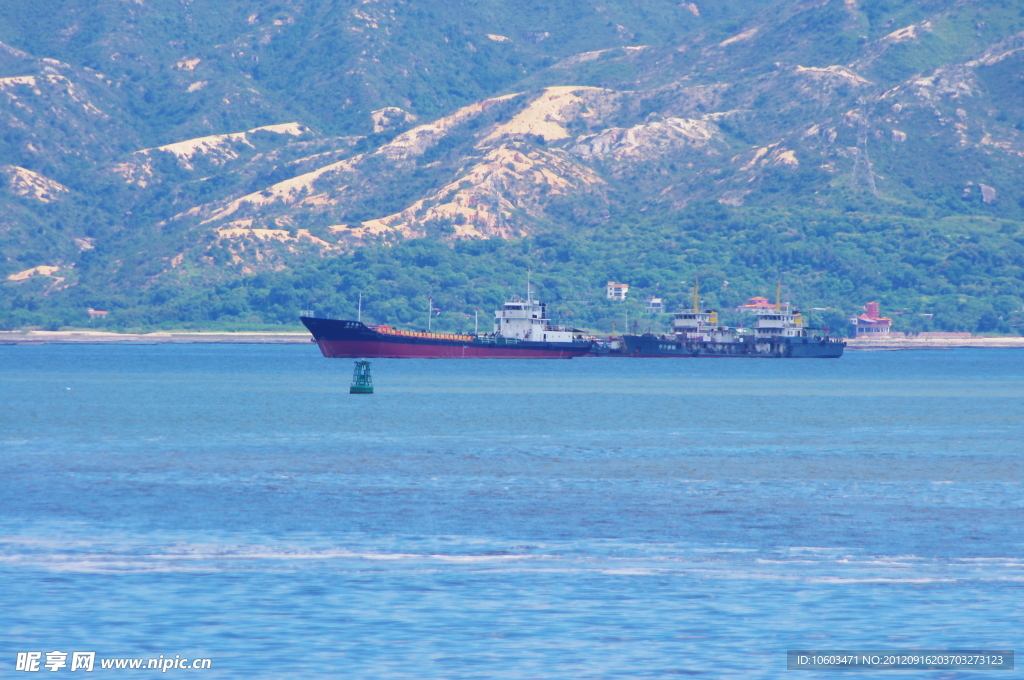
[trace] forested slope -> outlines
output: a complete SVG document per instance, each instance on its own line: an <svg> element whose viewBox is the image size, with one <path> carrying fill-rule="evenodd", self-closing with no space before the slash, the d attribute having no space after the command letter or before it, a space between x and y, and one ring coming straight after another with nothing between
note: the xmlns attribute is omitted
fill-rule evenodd
<svg viewBox="0 0 1024 680"><path fill-rule="evenodd" d="M627 312L640 319L640 303L612 306L599 293L609 278L630 283L636 296L658 295L677 305L699 275L709 304L728 307L783 280L787 295L834 328L870 298L895 314L897 329L1020 332L1024 257L1024 12L1013 2L900 1L728 2L333 2L316 0L129 3L105 0L0 7L0 253L0 323L7 327L86 325L88 307L108 310L107 327L247 327L294 323L300 309L349 314L361 289L370 319L421 325L428 295L442 303L441 325L464 328L474 306L486 311L522 284L530 269L553 307L582 325L605 330Z"/></svg>

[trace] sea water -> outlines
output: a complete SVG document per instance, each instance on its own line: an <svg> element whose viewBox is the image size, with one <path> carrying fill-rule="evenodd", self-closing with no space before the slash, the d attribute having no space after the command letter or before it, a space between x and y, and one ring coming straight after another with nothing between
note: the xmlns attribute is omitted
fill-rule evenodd
<svg viewBox="0 0 1024 680"><path fill-rule="evenodd" d="M1024 649L1024 352L1013 350L850 352L840 360L655 359L493 360L373 360L376 395L349 395L352 361L324 359L308 345L0 346L0 670L13 671L18 652L93 651L101 658L209 658L210 670L168 673L211 678L656 678L686 675L720 678L835 677L834 673L786 670L786 649ZM924 677L1008 677L1014 673L951 671ZM152 676L158 671L101 670L97 675Z"/></svg>

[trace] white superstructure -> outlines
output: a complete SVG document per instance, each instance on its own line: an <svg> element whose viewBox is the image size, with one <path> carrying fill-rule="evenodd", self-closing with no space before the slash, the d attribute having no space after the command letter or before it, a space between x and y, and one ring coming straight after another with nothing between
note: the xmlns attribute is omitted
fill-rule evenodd
<svg viewBox="0 0 1024 680"><path fill-rule="evenodd" d="M712 310L702 311L683 311L675 312L672 324L673 332L680 333L709 330L718 326L717 312Z"/></svg>
<svg viewBox="0 0 1024 680"><path fill-rule="evenodd" d="M717 311L707 310L702 312L686 311L675 312L672 324L672 331L680 340L695 340L707 342L726 343L741 342L743 334L736 329L720 326Z"/></svg>
<svg viewBox="0 0 1024 680"><path fill-rule="evenodd" d="M541 342L572 342L578 338L572 328L552 325L546 314L546 304L530 299L525 300L516 298L503 304L495 313L494 335L508 339Z"/></svg>
<svg viewBox="0 0 1024 680"><path fill-rule="evenodd" d="M799 310L792 310L789 303L772 308L755 310L757 317L755 328L755 338L782 337L807 337L807 332L803 326L803 318Z"/></svg>

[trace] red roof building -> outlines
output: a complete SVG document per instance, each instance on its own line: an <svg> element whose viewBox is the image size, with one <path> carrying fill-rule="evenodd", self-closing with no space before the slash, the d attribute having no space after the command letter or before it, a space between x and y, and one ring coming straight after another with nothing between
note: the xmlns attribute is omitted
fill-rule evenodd
<svg viewBox="0 0 1024 680"><path fill-rule="evenodd" d="M891 318L880 316L879 304L876 300L865 305L865 313L850 320L852 324L856 327L856 337L877 337L881 335L889 335L891 328Z"/></svg>
<svg viewBox="0 0 1024 680"><path fill-rule="evenodd" d="M775 305L768 300L768 298L762 297L751 297L746 304L736 307L737 311L768 309L774 309Z"/></svg>

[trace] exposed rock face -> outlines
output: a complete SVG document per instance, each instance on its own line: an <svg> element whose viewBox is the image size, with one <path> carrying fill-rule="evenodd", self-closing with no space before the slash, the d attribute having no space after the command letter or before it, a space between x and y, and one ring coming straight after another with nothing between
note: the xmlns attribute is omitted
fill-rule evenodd
<svg viewBox="0 0 1024 680"><path fill-rule="evenodd" d="M555 86L482 100L399 134L375 150L338 159L322 153L299 160L307 170L241 196L192 208L176 217L217 233L217 243L252 243L248 250L232 246L238 265L258 268L252 257L281 266L268 250L329 252L375 240L433 235L453 239L521 237L547 221L547 205L562 198L583 197L596 206L604 205L623 177L632 177L644 163L671 163L677 174L644 174L645 190L680 205L702 195L728 205L746 205L765 172L791 172L808 166L846 175L861 153L857 138L867 129L873 144L886 138L897 144L910 144L910 135L893 123L919 126L922 112L942 109L938 126L960 146L977 143L993 146L1013 144L987 133L981 141L971 137L970 115L959 102L980 91L974 68L965 64L947 66L911 78L877 98L877 104L860 97L876 84L851 66L797 66L767 75L758 87L765 95L802 97L818 102L819 109L794 118L794 128L778 131L776 139L760 144L739 143L736 130L771 113L750 108L755 92L729 101L729 85L682 81L658 87L652 94L592 86ZM237 151L253 130L166 145L135 154L142 161L157 151L173 154L185 168L200 155L211 163L237 162ZM428 170L438 179L400 206L388 197L389 187L397 188ZM376 131L415 120L404 109L392 107L373 112ZM703 112L697 115L638 114L641 102L652 95L665 104L663 110ZM148 167L144 162L114 168L129 181L144 182ZM759 36L753 27L717 46L730 50ZM263 129L301 139L310 133L296 123ZM888 43L916 40L920 26L887 35ZM558 67L581 66L604 57L597 53L568 59ZM375 197L393 209L368 214L362 206ZM987 61L1012 58L1012 46L999 52L987 51ZM993 204L996 190L981 184L983 203ZM951 100L961 108L943 109ZM719 174L726 165L736 174ZM457 149L454 155L436 149Z"/></svg>
<svg viewBox="0 0 1024 680"><path fill-rule="evenodd" d="M821 80L821 79L834 81L845 82L857 86L870 86L874 84L851 69L843 66L835 65L831 65L823 68L798 66L796 68L796 73L802 75Z"/></svg>
<svg viewBox="0 0 1024 680"><path fill-rule="evenodd" d="M982 49L934 45L956 34L946 25L953 15L931 10L910 26L899 20L864 30L865 13L854 0L839 3L795 3L687 34L670 45L608 16L618 41L545 58L549 66L489 91L478 100L424 113L412 99L352 94L362 128L346 137L329 137L312 119L299 121L262 106L268 96L255 76L224 75L222 60L249 60L295 25L303 2L290 2L274 17L247 12L243 34L207 54L188 47L158 66L182 102L215 98L222 112L247 107L250 122L223 130L215 116L201 115L174 128L182 134L143 141L118 118L119 86L101 74L26 54L0 43L0 123L6 131L4 194L18 205L58 210L80 191L77 177L50 172L61 167L92 167L98 182L116 184L123 203L110 208L116 228L144 213L155 230L167 226L182 239L166 255L168 270L212 261L218 248L230 249L232 266L249 269L278 268L298 258L356 247L370 240L431 236L449 239L512 238L555 227L573 228L617 205L636 202L677 208L695 200L738 206L785 205L794 198L833 208L864 188L850 178L863 170L877 183L878 194L921 206L932 200L934 186L964 186L965 210L1007 211L1020 202L1021 175L1014 175L1024 153L1015 75L1024 67L1024 33L1002 36ZM378 60L400 19L384 1L344 8L340 31L361 47L344 75L369 83L384 70L393 79L421 78L434 64L384 64ZM463 44L455 33L443 37L457 63L487 53L524 56L515 50L542 50L568 37L550 27L479 26ZM915 166L936 160L937 148L975 166L942 168L949 176L924 176ZM46 256L41 262L65 264L103 236L68 234L67 261ZM702 27L716 13L690 2L674 8L689 22ZM1000 178L1000 201L993 187L966 183L970 177ZM867 34L856 49L844 51L843 40ZM835 25L813 29L825 14ZM948 10L956 0L937 0Z"/></svg>
<svg viewBox="0 0 1024 680"><path fill-rule="evenodd" d="M417 201L401 212L379 219L365 222L360 226L341 233L348 239L363 239L367 236L386 236L390 233L399 233L407 237L424 236L431 224L443 224L454 238L515 237L530 233L529 224L515 218L519 214L537 216L543 212L540 198L591 189L604 183L596 173L575 163L562 151L546 151L503 144L492 151L466 172L428 198Z"/></svg>
<svg viewBox="0 0 1024 680"><path fill-rule="evenodd" d="M571 151L585 159L606 157L619 161L628 159L644 160L688 149L696 151L713 152L711 145L716 129L714 125L706 121L675 118L667 118L627 128L610 128L596 135L584 136L577 140Z"/></svg>
<svg viewBox="0 0 1024 680"><path fill-rule="evenodd" d="M376 133L384 132L416 121L418 117L398 107L386 107L371 112L371 116L374 125L373 130Z"/></svg>
<svg viewBox="0 0 1024 680"><path fill-rule="evenodd" d="M31 198L42 203L50 203L60 199L62 194L68 194L68 188L57 182L24 168L16 166L0 166L0 173L6 175L10 191L16 195Z"/></svg>
<svg viewBox="0 0 1024 680"><path fill-rule="evenodd" d="M605 184L600 175L562 148L538 149L527 140L561 140L566 125L580 118L593 117L611 93L599 88L550 88L533 95L514 94L479 102L431 123L408 130L370 154L362 154L324 166L222 204L201 207L179 216L178 220L201 218L201 223L228 236L255 235L260 228L260 238L280 240L272 225L297 211L335 222L327 227L333 239L348 245L357 245L369 238L415 237L437 232L452 238L516 237L530 233L533 219L543 216L545 202L553 197L598 190ZM468 141L477 156L434 190L396 213L354 222L343 220L350 204L361 198L361 192L380 191L383 187L370 186L370 167L377 177L399 177L421 166L419 159L449 135L457 134L466 124L504 103L518 106L518 112L507 121L486 127ZM699 139L710 138L711 125L698 121L679 124L677 133Z"/></svg>
<svg viewBox="0 0 1024 680"><path fill-rule="evenodd" d="M546 88L540 96L531 101L529 105L518 113L507 123L501 124L487 137L483 140L484 144L498 140L504 137L512 137L532 135L542 138L546 142L557 141L571 137L565 126L569 121L579 118L593 117L598 114L588 108L588 104L599 106L613 100L617 93L603 88L566 86Z"/></svg>
<svg viewBox="0 0 1024 680"><path fill-rule="evenodd" d="M54 277L55 273L60 270L60 267L52 265L42 265L12 274L7 277L7 280L15 282L25 281L34 276L39 276Z"/></svg>
<svg viewBox="0 0 1024 680"><path fill-rule="evenodd" d="M393 160L414 158L420 156L459 126L504 103L521 97L522 93L518 93L484 100L462 108L450 115L439 119L431 123L423 124L405 132L380 148L377 153Z"/></svg>
<svg viewBox="0 0 1024 680"><path fill-rule="evenodd" d="M256 148L250 138L260 132L297 137L308 135L310 131L295 121L281 124L262 126L242 132L214 135L182 141L136 152L133 159L113 166L113 170L130 182L139 183L144 187L152 173L152 153L161 152L173 155L181 166L189 171L193 169L192 161L199 155L215 165L221 165L238 158L240 147Z"/></svg>

